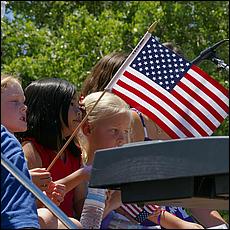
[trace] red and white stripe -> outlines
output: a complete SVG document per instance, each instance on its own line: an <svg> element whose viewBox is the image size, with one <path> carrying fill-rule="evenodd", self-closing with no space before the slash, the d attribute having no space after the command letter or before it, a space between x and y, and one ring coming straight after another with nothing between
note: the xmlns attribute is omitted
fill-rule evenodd
<svg viewBox="0 0 230 230"><path fill-rule="evenodd" d="M173 138L197 137L202 136L210 136L214 131L228 115L229 101L228 90L221 85L207 74L196 66L193 65L178 83L171 92L165 90L153 81L148 78L144 75L129 66L124 70L116 83L112 87L112 92L113 92L122 98L129 104L145 114L153 120L165 131Z"/></svg>
<svg viewBox="0 0 230 230"><path fill-rule="evenodd" d="M142 208L138 207L138 205L136 204L122 204L121 208L131 215L134 219L139 213L141 213L143 210L144 209L150 213L152 213L157 209L160 207L157 205L145 205L142 210Z"/></svg>

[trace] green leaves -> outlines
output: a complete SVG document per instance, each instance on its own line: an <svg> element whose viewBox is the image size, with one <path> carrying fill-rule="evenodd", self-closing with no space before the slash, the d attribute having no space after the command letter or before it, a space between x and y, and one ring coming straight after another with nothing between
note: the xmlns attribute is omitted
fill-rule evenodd
<svg viewBox="0 0 230 230"><path fill-rule="evenodd" d="M76 84L79 88L91 69L102 56L114 51L122 51L131 52L153 22L159 21L156 30L153 34L160 38L161 42L172 41L181 48L188 60L192 60L199 55L201 51L221 40L229 37L228 5L228 1L107 1L9 1L7 5L7 11L12 10L14 14L14 19L11 23L5 17L2 26L2 60L1 68L2 72L13 73L22 77L24 87L34 80L45 77L57 77L64 78ZM216 65L209 61L205 61L200 64L201 68L227 87L229 86L228 73L224 71L218 71ZM228 63L228 44L224 43L218 56ZM225 124L221 132L226 134L229 130Z"/></svg>

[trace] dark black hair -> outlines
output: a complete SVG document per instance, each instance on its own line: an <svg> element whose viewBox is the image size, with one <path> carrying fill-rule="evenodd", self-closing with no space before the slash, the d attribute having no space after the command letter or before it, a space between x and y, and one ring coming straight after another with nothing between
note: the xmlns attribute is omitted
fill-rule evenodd
<svg viewBox="0 0 230 230"><path fill-rule="evenodd" d="M62 134L62 120L68 128L68 112L71 101L76 93L76 87L72 84L64 79L56 78L46 78L34 81L29 85L25 88L24 92L26 98L25 103L27 106L27 122L28 130L25 132L18 135L22 139L26 137L33 137L40 144L55 151L59 151L63 145L65 140Z"/></svg>

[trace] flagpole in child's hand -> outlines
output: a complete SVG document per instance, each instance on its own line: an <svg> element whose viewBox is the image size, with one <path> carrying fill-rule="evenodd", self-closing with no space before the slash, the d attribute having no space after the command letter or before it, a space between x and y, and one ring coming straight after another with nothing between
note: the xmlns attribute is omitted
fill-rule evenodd
<svg viewBox="0 0 230 230"><path fill-rule="evenodd" d="M66 142L65 144L57 154L56 156L48 167L47 170L48 171L49 171L56 161L61 155L64 151L70 142L79 130L80 128L84 123L87 119L90 114L104 94L105 94L106 90L105 89L94 105L90 110L85 116L78 126L76 128L72 134Z"/></svg>
<svg viewBox="0 0 230 230"><path fill-rule="evenodd" d="M80 128L87 119L89 115L95 107L101 98L105 93L106 91L110 91L109 87L108 87L116 77L116 76L119 72L119 70L118 70L111 81L105 89L102 94L92 108L76 128L65 144L48 167L47 170L49 171L56 161L61 155L64 151L70 142L79 130ZM158 22L156 21L150 26L146 34L149 33L152 33L155 29ZM134 52L134 50L129 56L125 62L129 59L130 59ZM142 41L136 46L138 47L141 43L144 40L142 39ZM146 35L143 37L144 39ZM120 69L122 69L122 65L121 67ZM125 64L124 62L123 66Z"/></svg>

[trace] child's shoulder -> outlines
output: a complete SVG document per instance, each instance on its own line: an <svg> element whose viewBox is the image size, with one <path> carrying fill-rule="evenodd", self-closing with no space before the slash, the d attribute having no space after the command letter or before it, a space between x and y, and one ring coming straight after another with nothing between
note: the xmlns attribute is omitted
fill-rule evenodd
<svg viewBox="0 0 230 230"><path fill-rule="evenodd" d="M7 128L2 125L1 126L1 151L4 155L8 155L5 157L11 157L15 155L16 154L20 154L22 153L22 149L21 145L15 136L7 130Z"/></svg>

